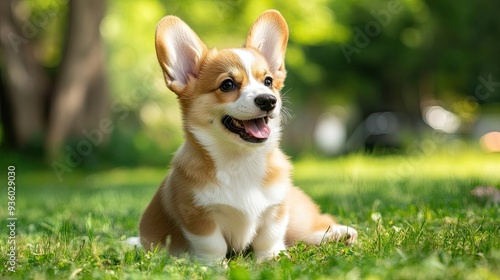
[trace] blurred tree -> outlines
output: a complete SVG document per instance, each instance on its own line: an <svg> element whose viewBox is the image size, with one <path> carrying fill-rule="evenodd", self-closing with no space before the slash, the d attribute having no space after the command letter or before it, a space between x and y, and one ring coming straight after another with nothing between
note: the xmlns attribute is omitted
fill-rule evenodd
<svg viewBox="0 0 500 280"><path fill-rule="evenodd" d="M107 156L139 162L129 154L151 154L151 158L158 158L158 154L168 154L182 142L179 111L174 95L167 91L154 52L154 28L159 19L168 14L178 15L191 26L208 46L220 48L242 46L251 23L265 9L278 9L285 17L291 29L286 59L288 77L283 92L295 117L293 126L286 126L283 142L292 154L310 150L314 126L319 114L338 104L357 114L347 114L352 129L373 112L388 111L401 112L410 117L413 125L409 130L418 131L421 123L421 108L429 102L437 102L461 117L463 122L473 123L482 109L500 103L500 22L496 13L500 8L500 1L480 0L398 0L380 1L352 0L346 1L324 0L293 1L277 0L220 0L210 1L188 0L107 0L108 8L104 16L104 2L97 0L0 0L1 54L0 110L2 129L2 146L25 147L44 139L47 154L54 154L68 137L83 137L81 129L93 129L109 108L114 115L113 124L116 128L111 135L113 145L102 146ZM109 82L112 104L107 106L106 76L110 76ZM102 43L105 43L105 62L108 75L103 70Z"/></svg>
<svg viewBox="0 0 500 280"><path fill-rule="evenodd" d="M100 32L100 25L105 13L105 0L71 0L69 4L69 24L65 46L51 102L49 115L47 137L45 143L46 151L51 158L55 156L66 139L72 131L80 132L84 128L99 127L99 121L106 115L109 105L107 98L106 78L104 49Z"/></svg>
<svg viewBox="0 0 500 280"><path fill-rule="evenodd" d="M38 62L36 56L37 42L31 39L38 33L38 28L32 22L23 22L20 18L25 16L21 1L5 0L0 3L0 28L3 65L2 70L4 84L0 95L1 101L2 124L4 141L3 143L11 147L19 147L27 145L34 136L43 131L44 126L46 99L48 95L49 77L42 65Z"/></svg>
<svg viewBox="0 0 500 280"><path fill-rule="evenodd" d="M1 95L2 128L5 141L2 143L12 148L21 149L33 144L33 139L45 137L45 153L48 158L54 158L60 151L62 146L71 134L80 133L83 128L98 126L98 122L107 114L108 108L106 83L104 50L99 29L100 23L105 13L105 1L95 0L46 1L42 4L30 1L6 0L1 2L1 46L3 54L4 65L2 72L5 83ZM64 43L56 48L63 50L55 67L47 67L43 61L43 56L50 52L43 52L41 36L44 36L58 12L64 11L63 5L68 5L68 17L58 28L65 27Z"/></svg>

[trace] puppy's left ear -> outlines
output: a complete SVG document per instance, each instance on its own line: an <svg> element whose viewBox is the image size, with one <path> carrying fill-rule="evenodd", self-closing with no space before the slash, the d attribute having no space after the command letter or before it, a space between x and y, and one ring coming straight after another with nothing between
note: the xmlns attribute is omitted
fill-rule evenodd
<svg viewBox="0 0 500 280"><path fill-rule="evenodd" d="M245 46L254 48L261 52L268 62L271 69L270 69L273 74L277 74L279 72L285 72L284 62L287 43L288 41L288 27L286 22L282 15L277 10L268 10L259 16L254 23L249 32Z"/></svg>
<svg viewBox="0 0 500 280"><path fill-rule="evenodd" d="M168 87L178 95L182 95L191 79L197 77L200 63L202 58L207 51L205 44L199 38L191 28L187 24L177 17L173 16L166 16L158 22L155 38L156 51L158 60L163 70L166 83Z"/></svg>

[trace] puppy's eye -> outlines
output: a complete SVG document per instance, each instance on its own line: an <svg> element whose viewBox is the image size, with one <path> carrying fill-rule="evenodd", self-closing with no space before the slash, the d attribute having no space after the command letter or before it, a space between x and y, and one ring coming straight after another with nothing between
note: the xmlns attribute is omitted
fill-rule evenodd
<svg viewBox="0 0 500 280"><path fill-rule="evenodd" d="M269 88L272 88L273 83L273 79L270 77L266 77L264 80L264 85Z"/></svg>
<svg viewBox="0 0 500 280"><path fill-rule="evenodd" d="M219 87L220 90L224 92L229 92L237 89L237 86L234 81L230 79L227 79L223 81Z"/></svg>

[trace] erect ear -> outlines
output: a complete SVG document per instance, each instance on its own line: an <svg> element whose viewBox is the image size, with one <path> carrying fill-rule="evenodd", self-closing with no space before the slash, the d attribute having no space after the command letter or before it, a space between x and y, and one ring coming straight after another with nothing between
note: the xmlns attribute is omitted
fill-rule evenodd
<svg viewBox="0 0 500 280"><path fill-rule="evenodd" d="M286 22L282 15L277 10L268 10L259 16L254 23L249 32L245 46L254 48L260 51L269 63L271 72L274 73L285 70L284 65L285 54L288 38L288 27Z"/></svg>
<svg viewBox="0 0 500 280"><path fill-rule="evenodd" d="M180 94L185 88L189 81L189 79L198 75L198 65L201 59L207 50L205 45L186 23L177 17L173 16L165 16L158 24L156 29L155 42L157 57L160 64L163 70L165 80L168 87L177 94Z"/></svg>

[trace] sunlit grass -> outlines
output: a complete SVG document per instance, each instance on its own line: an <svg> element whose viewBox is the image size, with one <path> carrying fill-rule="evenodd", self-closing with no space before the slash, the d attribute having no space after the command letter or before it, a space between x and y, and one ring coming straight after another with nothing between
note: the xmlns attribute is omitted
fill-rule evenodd
<svg viewBox="0 0 500 280"><path fill-rule="evenodd" d="M358 243L350 247L334 243L316 247L300 244L289 250L288 256L283 255L270 262L256 263L250 255L238 255L230 259L227 270L220 267L205 267L183 258L172 258L162 251L147 253L124 244L127 237L137 236L137 223L141 213L162 180L168 168L118 168L94 172L79 170L65 176L61 183L50 170L29 172L18 165L16 202L18 261L16 274L11 274L4 265L1 269L1 276L42 279L66 278L136 279L161 279L165 277L182 279L219 278L242 279L326 279L500 279L500 211L498 206L475 200L468 192L478 185L500 186L500 154L483 154L475 150L451 155L447 153L404 157L395 155L383 156L352 155L333 159L304 158L295 162L294 182L317 201L324 211L335 215L341 223L356 227L360 234ZM6 238L0 238L2 257L7 254ZM2 206L0 214L5 217L6 209Z"/></svg>

